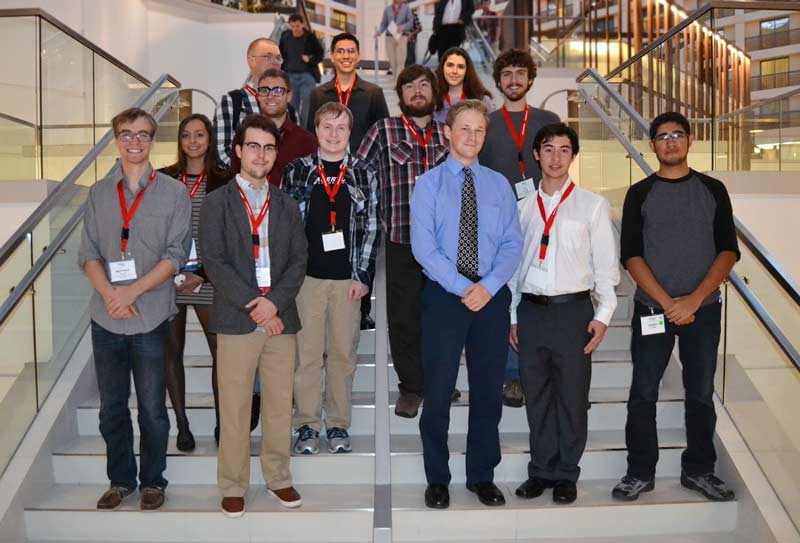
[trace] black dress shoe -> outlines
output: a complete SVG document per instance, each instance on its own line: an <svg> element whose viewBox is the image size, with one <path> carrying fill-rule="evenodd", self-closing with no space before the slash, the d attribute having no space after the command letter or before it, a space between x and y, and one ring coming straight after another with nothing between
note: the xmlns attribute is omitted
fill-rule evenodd
<svg viewBox="0 0 800 543"><path fill-rule="evenodd" d="M571 481L561 480L555 483L553 494L553 502L560 504L568 504L574 502L577 497L577 490L576 483Z"/></svg>
<svg viewBox="0 0 800 543"><path fill-rule="evenodd" d="M546 489L553 487L552 481L550 481L535 477L531 477L516 489L515 494L519 497L526 499L532 499L541 496Z"/></svg>
<svg viewBox="0 0 800 543"><path fill-rule="evenodd" d="M496 506L505 505L505 499L499 488L492 482L483 482L472 485L467 485L468 490L476 493L481 503L488 506Z"/></svg>
<svg viewBox="0 0 800 543"><path fill-rule="evenodd" d="M425 492L425 503L428 508L445 509L449 507L450 498L449 497L449 491L447 485L439 484L429 484Z"/></svg>
<svg viewBox="0 0 800 543"><path fill-rule="evenodd" d="M360 325L360 330L372 330L376 328L375 323L369 314L362 314Z"/></svg>
<svg viewBox="0 0 800 543"><path fill-rule="evenodd" d="M178 428L178 433L176 442L176 446L179 451L186 452L190 452L194 450L196 446L195 438L187 426L183 428Z"/></svg>
<svg viewBox="0 0 800 543"><path fill-rule="evenodd" d="M254 393L252 400L251 409L250 432L252 432L257 426L259 421L261 408L260 403L260 394Z"/></svg>

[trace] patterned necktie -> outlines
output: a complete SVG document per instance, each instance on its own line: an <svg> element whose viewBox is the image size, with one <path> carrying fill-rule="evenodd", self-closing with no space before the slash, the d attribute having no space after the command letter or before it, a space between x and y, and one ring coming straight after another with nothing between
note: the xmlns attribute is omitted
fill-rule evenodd
<svg viewBox="0 0 800 543"><path fill-rule="evenodd" d="M464 168L465 179L462 192L457 260L457 269L459 273L474 281L478 281L478 218L476 194L472 173L469 168Z"/></svg>

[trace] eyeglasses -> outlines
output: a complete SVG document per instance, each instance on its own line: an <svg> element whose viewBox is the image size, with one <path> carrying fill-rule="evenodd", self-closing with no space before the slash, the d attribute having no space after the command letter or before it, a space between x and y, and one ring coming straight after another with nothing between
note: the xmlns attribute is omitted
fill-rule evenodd
<svg viewBox="0 0 800 543"><path fill-rule="evenodd" d="M250 55L254 58L264 59L264 60L272 62L282 62L283 59L281 55L265 54L267 55Z"/></svg>
<svg viewBox="0 0 800 543"><path fill-rule="evenodd" d="M664 133L657 135L654 139L654 141L665 142L672 140L677 142L687 137L686 133L682 131L675 131L671 133Z"/></svg>
<svg viewBox="0 0 800 543"><path fill-rule="evenodd" d="M127 143L131 143L135 139L142 143L147 143L151 141L154 135L148 132L143 131L136 133L129 131L124 131L117 134L117 138L121 141Z"/></svg>
<svg viewBox="0 0 800 543"><path fill-rule="evenodd" d="M278 146L274 144L267 144L261 145L255 142L245 142L244 147L250 152L256 154L260 154L263 152L264 154L276 152L278 148Z"/></svg>
<svg viewBox="0 0 800 543"><path fill-rule="evenodd" d="M346 53L350 55L356 54L358 51L358 49L353 47L348 47L350 48L337 48L332 51L336 54L342 55Z"/></svg>
<svg viewBox="0 0 800 543"><path fill-rule="evenodd" d="M262 86L257 88L259 96L266 98L270 96L280 97L284 95L288 90L287 88L281 86L271 87L266 86Z"/></svg>

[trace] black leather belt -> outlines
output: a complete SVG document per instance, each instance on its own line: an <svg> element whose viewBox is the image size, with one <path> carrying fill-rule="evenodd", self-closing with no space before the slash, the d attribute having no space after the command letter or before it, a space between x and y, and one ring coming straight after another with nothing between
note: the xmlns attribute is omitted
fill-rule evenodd
<svg viewBox="0 0 800 543"><path fill-rule="evenodd" d="M539 305L549 305L560 304L580 300L587 299L591 296L589 290L580 292L553 296L536 295L528 293L522 293L522 299L529 302Z"/></svg>

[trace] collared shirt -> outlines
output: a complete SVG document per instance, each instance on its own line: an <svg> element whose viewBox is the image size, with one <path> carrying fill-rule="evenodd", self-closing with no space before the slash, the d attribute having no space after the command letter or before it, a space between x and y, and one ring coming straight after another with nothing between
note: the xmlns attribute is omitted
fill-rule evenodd
<svg viewBox="0 0 800 543"><path fill-rule="evenodd" d="M464 165L449 156L445 162L420 177L411 201L411 234L412 250L415 258L423 268L424 273L450 293L459 296L474 282L457 272L457 262L462 190L465 178ZM475 188L478 212L478 275L482 278L480 282L493 297L509 280L517 267L522 249L522 236L516 210L516 199L507 182L500 174L482 166L476 161L468 166L472 172Z"/></svg>
<svg viewBox="0 0 800 543"><path fill-rule="evenodd" d="M387 29L391 22L394 22L397 26L398 33L406 34L410 32L414 26L414 22L411 10L406 3L401 3L396 7L393 3L385 7L380 25L377 31L378 34L384 33Z"/></svg>
<svg viewBox="0 0 800 543"><path fill-rule="evenodd" d="M318 142L316 137L306 130L298 126L287 117L280 129L281 135L281 139L276 159L272 169L268 176L269 182L275 186L280 187L284 171L289 162L296 159L310 154L316 151L318 147Z"/></svg>
<svg viewBox="0 0 800 543"><path fill-rule="evenodd" d="M135 261L136 274L138 279L149 272L162 260L169 260L176 274L185 265L191 245L191 204L186 189L182 183L162 173L157 173L141 200L138 209L130 223L127 252ZM98 260L109 274L109 263L121 260L121 233L123 225L117 187L121 178L127 210L136 197L147 185L152 169L148 168L139 181L137 192L132 192L120 168L115 168L110 175L95 184L89 191L78 259L81 270L89 260ZM91 319L111 333L130 335L147 333L176 313L174 280L170 277L164 282L141 295L133 304L139 314L129 319L113 319L106 310L102 296L95 290L92 295L89 309ZM114 285L130 285L134 280L115 282Z"/></svg>
<svg viewBox="0 0 800 543"><path fill-rule="evenodd" d="M458 24L461 13L461 0L441 0L447 3L446 4L443 12L442 21L442 25L453 24Z"/></svg>
<svg viewBox="0 0 800 543"><path fill-rule="evenodd" d="M367 134L356 155L376 171L380 189L379 206L380 219L390 242L405 244L411 243L410 230L410 215L409 206L411 195L418 177L425 173L425 160L429 169L443 162L449 153L444 132L444 125L433 120L423 128L416 127L417 133L424 139L429 129L433 126L433 132L428 143L424 148L419 145L400 117L391 117L374 124Z"/></svg>
<svg viewBox="0 0 800 543"><path fill-rule="evenodd" d="M232 144L235 128L246 116L259 111L257 98L247 91L244 87L257 88L257 84L250 74L240 89L236 89L223 95L220 100L220 106L215 117L217 147L219 158L225 165L230 166L233 151ZM234 120L233 101L230 94L234 92L240 92L243 98L239 112L238 119Z"/></svg>
<svg viewBox="0 0 800 543"><path fill-rule="evenodd" d="M236 174L236 182L245 194L253 212L254 218L257 218L262 209L265 204L268 191L268 184L266 183L259 188L255 188L239 174ZM268 239L269 210L268 210L259 226L259 239L260 243L259 256L256 262L257 267L264 267L269 268L270 264L269 258Z"/></svg>
<svg viewBox="0 0 800 543"><path fill-rule="evenodd" d="M523 293L551 296L593 290L596 304L594 319L608 325L617 305L615 290L620 278L617 248L607 200L601 196L576 186L568 198L561 203L549 235L549 241L546 256L546 284L529 283L529 270L537 263L544 225L535 195L531 195L518 202L519 218L524 235L524 248L519 267L508 283L512 293L511 324L516 324L516 309ZM566 183L550 197L539 189L548 218L570 182Z"/></svg>

